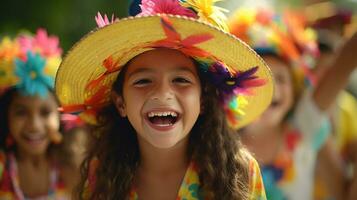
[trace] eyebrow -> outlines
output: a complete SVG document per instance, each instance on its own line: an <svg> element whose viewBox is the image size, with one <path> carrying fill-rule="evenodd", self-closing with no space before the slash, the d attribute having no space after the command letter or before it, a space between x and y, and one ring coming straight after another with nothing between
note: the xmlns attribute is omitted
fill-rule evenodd
<svg viewBox="0 0 357 200"><path fill-rule="evenodd" d="M129 73L127 77L129 78L134 75L140 73L147 72L152 73L156 70L149 68L145 67L141 67ZM173 70L176 72L188 72L194 75L195 74L197 74L194 71L187 67L180 66L182 67L178 67Z"/></svg>
<svg viewBox="0 0 357 200"><path fill-rule="evenodd" d="M127 77L129 78L134 75L139 73L148 72L153 72L155 71L149 68L143 67L142 67L140 68L139 68L129 73Z"/></svg>

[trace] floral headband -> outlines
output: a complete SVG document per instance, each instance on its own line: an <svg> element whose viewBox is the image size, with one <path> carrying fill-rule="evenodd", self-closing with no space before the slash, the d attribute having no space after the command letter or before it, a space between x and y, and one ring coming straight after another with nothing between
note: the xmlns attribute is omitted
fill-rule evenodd
<svg viewBox="0 0 357 200"><path fill-rule="evenodd" d="M178 33L169 18L165 15L161 15L161 25L166 37L160 40L155 41L136 46L128 50L128 52L158 48L166 48L175 49L196 60L205 77L218 89L221 103L226 113L229 124L234 128L238 126L240 118L245 114L244 106L248 103L244 96L253 94L252 88L261 86L265 84L265 80L259 78L256 74L259 66L252 66L246 71L237 71L230 67L207 51L196 46L210 40L215 36L208 34L196 34L183 37ZM140 5L141 11L137 16L141 16L161 14L168 14L184 16L191 18L199 19L213 24L223 30L228 30L226 23L225 25L224 9L213 6L213 3L218 0L143 0ZM85 90L89 92L83 104L67 105L62 107L64 112L76 113L81 112L85 114L94 116L101 108L107 104L112 82L107 81L113 74L119 72L123 66L118 63L126 63L121 61L126 55L125 51L121 57L115 59L110 54L106 59L102 61L102 67L106 69L101 75L88 83ZM99 12L95 19L99 28L102 28L119 20L113 16L109 19L106 15L102 16Z"/></svg>
<svg viewBox="0 0 357 200"><path fill-rule="evenodd" d="M61 61L61 50L59 47L59 41L57 37L53 36L48 36L46 31L43 29L39 29L36 34L37 35L32 36L28 34L21 34L13 40L7 37L2 39L0 45L0 90L3 91L11 87L16 87L23 95L30 96L38 95L42 97L46 97L49 88L54 88L54 78L58 67Z"/></svg>

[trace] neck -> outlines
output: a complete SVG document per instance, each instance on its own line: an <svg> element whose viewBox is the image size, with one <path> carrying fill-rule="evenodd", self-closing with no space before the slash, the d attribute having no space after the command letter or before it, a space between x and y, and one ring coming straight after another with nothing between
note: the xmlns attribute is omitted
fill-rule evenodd
<svg viewBox="0 0 357 200"><path fill-rule="evenodd" d="M139 170L146 172L144 173L159 174L169 174L177 172L187 168L189 161L187 154L188 136L174 146L170 148L161 149L163 148L157 148L148 143L144 140L139 140L140 152L140 156L141 158Z"/></svg>
<svg viewBox="0 0 357 200"><path fill-rule="evenodd" d="M48 159L47 154L43 154L33 155L28 154L23 151L19 150L17 150L15 155L17 160L17 162L22 163L27 163L34 166L47 165L48 163Z"/></svg>
<svg viewBox="0 0 357 200"><path fill-rule="evenodd" d="M248 137L252 137L257 140L264 140L268 138L273 137L276 135L281 135L281 134L284 130L285 124L284 122L274 125L265 125L262 123L257 122L259 123L255 124L254 123L250 125L245 129L243 131L244 135L245 135Z"/></svg>
<svg viewBox="0 0 357 200"><path fill-rule="evenodd" d="M284 125L276 125L278 126L264 127L259 128L260 131L248 129L244 133L243 142L252 153L253 153L260 164L270 164L275 161L277 155L281 147L283 140L284 129Z"/></svg>

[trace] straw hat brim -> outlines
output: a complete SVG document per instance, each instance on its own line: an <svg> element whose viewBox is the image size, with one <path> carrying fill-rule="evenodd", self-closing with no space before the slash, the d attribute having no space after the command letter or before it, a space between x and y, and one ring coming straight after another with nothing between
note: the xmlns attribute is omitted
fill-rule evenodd
<svg viewBox="0 0 357 200"><path fill-rule="evenodd" d="M139 54L149 49L134 49L139 46L167 38L161 26L160 15L139 17L133 17L122 19L114 23L95 30L89 33L73 46L64 58L57 72L55 84L55 89L62 106L77 104L82 104L87 97L91 95L86 89L86 85L91 81L97 78L106 71L101 62L111 55L115 58L121 57L120 66ZM225 63L229 67L238 71L244 71L256 66L260 66L256 75L266 80L266 84L264 86L253 88L255 94L246 97L249 102L245 109L246 114L242 117L239 127L245 126L250 122L255 119L267 108L271 101L273 92L273 84L271 72L265 62L247 45L236 37L213 26L195 19L179 16L167 15L173 26L182 38L196 34L210 34L214 38L196 46L208 52ZM116 79L118 72L109 75L107 79L101 84L110 84ZM124 51L126 55L122 57Z"/></svg>

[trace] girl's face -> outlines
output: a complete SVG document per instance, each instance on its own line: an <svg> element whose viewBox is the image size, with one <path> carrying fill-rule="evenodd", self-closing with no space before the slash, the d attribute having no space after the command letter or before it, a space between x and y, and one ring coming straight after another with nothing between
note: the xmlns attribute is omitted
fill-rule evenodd
<svg viewBox="0 0 357 200"><path fill-rule="evenodd" d="M8 116L9 126L9 130L16 144L17 150L22 153L33 156L45 154L50 141L50 134L59 130L59 114L57 110L58 105L53 95L49 93L46 99L36 96L23 96L19 94L16 94L9 106Z"/></svg>
<svg viewBox="0 0 357 200"><path fill-rule="evenodd" d="M200 104L201 86L196 67L192 60L180 52L175 50L167 49L156 49L144 53L136 57L131 61L125 74L123 88L123 98L115 95L114 101L122 117L126 116L136 131L138 135L139 142L143 142L148 143L157 148L171 148L186 137L195 123L200 113Z"/></svg>
<svg viewBox="0 0 357 200"><path fill-rule="evenodd" d="M261 125L264 127L271 127L279 125L284 119L293 104L293 86L291 74L289 70L288 65L280 59L274 56L263 56L263 58L266 62L270 68L273 74L275 81L275 85L273 98L270 106L262 115L252 126L257 126Z"/></svg>

